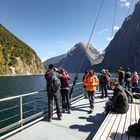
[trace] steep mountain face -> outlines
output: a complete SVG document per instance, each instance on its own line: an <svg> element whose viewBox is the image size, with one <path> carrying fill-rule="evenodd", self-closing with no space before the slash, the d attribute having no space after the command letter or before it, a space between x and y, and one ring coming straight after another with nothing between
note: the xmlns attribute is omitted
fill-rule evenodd
<svg viewBox="0 0 140 140"><path fill-rule="evenodd" d="M57 67L63 67L69 72L73 73L78 71L79 67L84 56L85 54L85 57L80 71L83 72L91 67L91 65L99 63L102 61L103 57L91 44L89 45L87 51L86 48L86 44L79 42L81 43L76 44L73 48L69 50L67 54L63 55L63 56L60 60L55 63L52 63ZM53 58L52 57L52 61L54 58L56 61L57 57ZM47 67L46 64L45 67ZM50 60L49 62L51 63Z"/></svg>
<svg viewBox="0 0 140 140"><path fill-rule="evenodd" d="M104 58L101 64L99 65L98 65L97 69L102 68L107 68L111 71L116 71L116 69L120 66L125 67L123 68L129 67L131 71L138 70L136 71L140 71L140 0L136 5L133 14L127 17L124 22L122 26L118 32L116 34L114 38L106 49Z"/></svg>
<svg viewBox="0 0 140 140"><path fill-rule="evenodd" d="M35 51L30 48L30 47L20 40L6 29L3 25L0 24L0 75L8 75L25 74L39 74L44 72L44 67L41 61L35 52Z"/></svg>

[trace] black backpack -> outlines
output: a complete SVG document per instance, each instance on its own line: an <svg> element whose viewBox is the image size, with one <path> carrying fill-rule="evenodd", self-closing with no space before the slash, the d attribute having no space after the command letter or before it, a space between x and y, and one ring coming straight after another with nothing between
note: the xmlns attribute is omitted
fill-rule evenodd
<svg viewBox="0 0 140 140"><path fill-rule="evenodd" d="M60 80L56 75L57 74L52 74L50 81L50 88L51 92L56 92L60 86L61 83Z"/></svg>
<svg viewBox="0 0 140 140"><path fill-rule="evenodd" d="M140 118L138 122L138 123L133 124L128 127L128 129L127 134L131 136L140 136Z"/></svg>

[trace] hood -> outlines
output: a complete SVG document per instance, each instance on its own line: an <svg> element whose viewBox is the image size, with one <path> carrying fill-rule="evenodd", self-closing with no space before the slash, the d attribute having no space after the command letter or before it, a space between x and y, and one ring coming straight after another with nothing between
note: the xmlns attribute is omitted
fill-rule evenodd
<svg viewBox="0 0 140 140"><path fill-rule="evenodd" d="M46 71L45 77L46 79L50 79L50 78L54 73L54 71L49 69L49 70Z"/></svg>

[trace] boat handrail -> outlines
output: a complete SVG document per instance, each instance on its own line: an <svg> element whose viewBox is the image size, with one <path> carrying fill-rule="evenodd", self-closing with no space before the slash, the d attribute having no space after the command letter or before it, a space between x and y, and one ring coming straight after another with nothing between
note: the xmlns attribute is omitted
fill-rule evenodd
<svg viewBox="0 0 140 140"><path fill-rule="evenodd" d="M40 92L46 92L46 90L38 90L40 91L31 92L24 94L16 96L9 97L1 99L0 98L0 102L4 101L18 98L28 96L35 94L38 94ZM78 82L78 83L75 84L77 85L82 84L82 82ZM68 85L71 87L72 85L73 84Z"/></svg>
<svg viewBox="0 0 140 140"><path fill-rule="evenodd" d="M6 102L11 100L11 101L15 99L16 99L16 104L16 105L1 109L0 112L0 113L4 113L2 112L11 110L16 109L18 110L19 108L19 113L17 114L13 114L9 116L6 118L2 118L0 121L0 123L4 123L10 120L18 117L18 121L17 119L15 123L14 121L12 124L4 126L5 127L0 128L0 134L2 134L10 130L11 130L16 127L23 127L23 125L29 121L34 120L32 119L37 119L39 117L43 116L44 112L45 114L46 112L45 108L47 107L41 106L32 106L34 107L24 111L23 109L25 105L32 104L30 105L35 104L32 102L37 102L39 99L39 101L44 99L42 99L38 98L30 101L23 102L23 97L27 97L32 95L32 96L36 95L40 93L46 93L46 90L38 90L40 91L30 92L25 94L9 97L1 99L0 98L0 103ZM73 95L78 95L77 93L78 93L77 89L81 89L79 91L80 94L82 89L81 87L82 83L83 82L79 82L75 84L77 85L81 85L77 87L75 87L75 94ZM22 116L24 115L33 111L38 111L34 113L36 114L31 113L33 114L29 116L27 117ZM68 85L71 87L72 85L73 84ZM19 105L17 105L18 102L17 101L19 101ZM46 101L48 100L44 101L44 102L48 102ZM76 100L77 96L75 98ZM46 104L45 104L46 106L48 105Z"/></svg>

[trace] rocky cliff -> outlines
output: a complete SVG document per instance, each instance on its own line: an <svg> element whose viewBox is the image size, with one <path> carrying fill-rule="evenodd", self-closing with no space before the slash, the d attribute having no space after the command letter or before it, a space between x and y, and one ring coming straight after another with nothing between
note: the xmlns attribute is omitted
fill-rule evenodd
<svg viewBox="0 0 140 140"><path fill-rule="evenodd" d="M0 25L0 75L7 75L28 74L39 74L44 72L44 67L40 59L37 55L36 52L23 42L10 32L1 24Z"/></svg>
<svg viewBox="0 0 140 140"><path fill-rule="evenodd" d="M67 52L67 54L62 55L60 60L56 58L60 58L60 56L53 58L51 60L51 62L49 59L49 63L53 63L57 68L58 67L64 67L67 71L72 73L73 71L73 73L77 72L82 60L85 54L85 57L81 68L81 72L83 72L91 67L91 65L100 63L102 61L103 57L91 44L89 45L87 51L86 48L86 44L85 44L81 42L77 44ZM48 61L48 60L44 62L45 67L47 67L47 65L46 65ZM54 63L53 62L55 61L53 61L54 59L58 61Z"/></svg>
<svg viewBox="0 0 140 140"><path fill-rule="evenodd" d="M122 26L116 34L114 38L110 43L106 49L104 58L101 64L96 67L97 69L98 70L104 67L104 68L108 68L111 71L116 71L116 69L120 66L125 67L123 68L129 67L131 71L137 70L135 71L140 71L140 1L136 4L134 12L126 18L122 25Z"/></svg>

